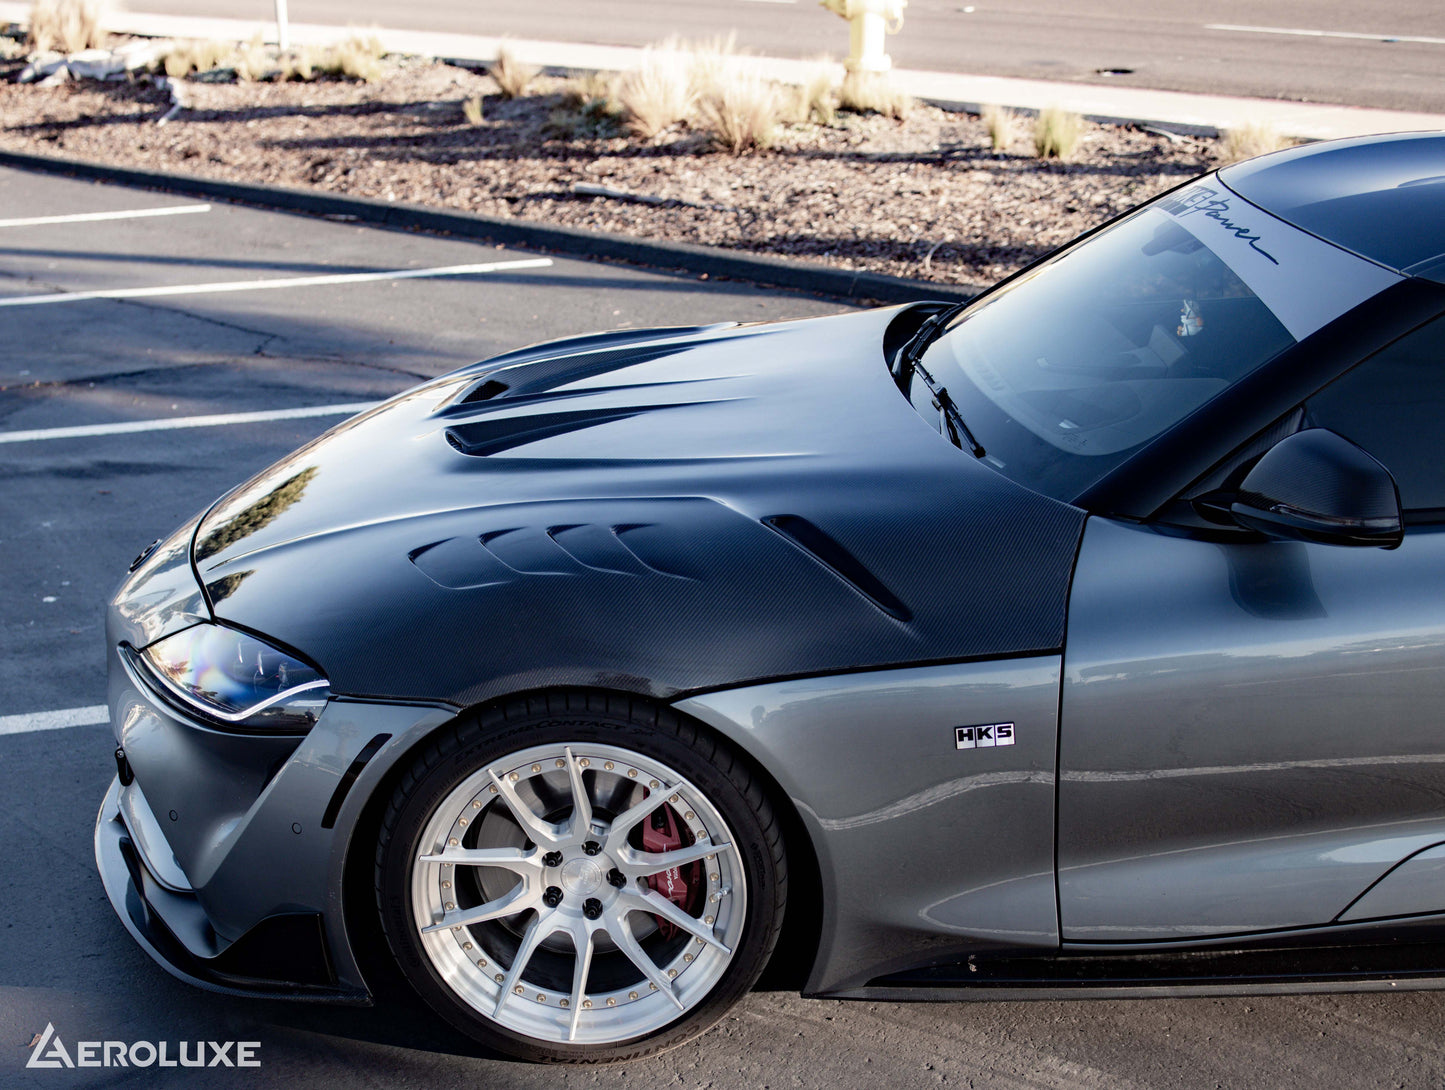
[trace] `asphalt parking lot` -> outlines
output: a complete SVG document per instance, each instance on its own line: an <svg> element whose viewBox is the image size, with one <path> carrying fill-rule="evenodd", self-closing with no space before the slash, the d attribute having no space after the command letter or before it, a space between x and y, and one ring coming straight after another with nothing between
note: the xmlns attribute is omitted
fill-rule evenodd
<svg viewBox="0 0 1445 1090"><path fill-rule="evenodd" d="M674 274L554 258L481 245L0 170L0 836L5 912L0 938L0 1086L135 1086L834 1087L1437 1087L1445 1083L1445 995L1422 993L1167 1001L904 1005L803 1000L786 992L757 992L704 1039L646 1063L601 1069L540 1069L489 1057L401 998L367 1009L302 1006L210 995L175 981L146 957L115 920L94 870L90 842L95 811L114 771L111 735L92 710L104 700L103 604L134 554L231 486L339 420L343 409L391 395L420 379L524 343L599 328L806 316L843 309L832 301ZM256 1041L260 1068L29 1070L30 1042L50 1024L63 1041Z"/></svg>

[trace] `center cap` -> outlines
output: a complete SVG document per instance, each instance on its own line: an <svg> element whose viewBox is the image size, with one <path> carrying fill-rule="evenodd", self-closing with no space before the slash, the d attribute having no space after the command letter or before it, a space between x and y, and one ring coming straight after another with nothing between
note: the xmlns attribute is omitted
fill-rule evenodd
<svg viewBox="0 0 1445 1090"><path fill-rule="evenodd" d="M579 857L569 861L561 868L560 877L566 891L578 896L587 896L593 893L603 884L605 873L601 865L590 858Z"/></svg>

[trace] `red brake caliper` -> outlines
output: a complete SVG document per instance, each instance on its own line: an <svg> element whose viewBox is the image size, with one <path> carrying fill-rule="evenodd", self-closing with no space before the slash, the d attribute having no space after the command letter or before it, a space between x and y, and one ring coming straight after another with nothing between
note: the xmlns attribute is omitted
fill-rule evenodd
<svg viewBox="0 0 1445 1090"><path fill-rule="evenodd" d="M683 866L670 868L648 878L647 883L657 892L690 915L695 915L703 890L701 863L691 863ZM652 814L643 824L642 841L644 850L651 853L663 853L689 846L693 843L693 835L679 822L675 812L670 805L665 805ZM673 939L680 931L675 925L659 916L655 916L660 932L665 939Z"/></svg>

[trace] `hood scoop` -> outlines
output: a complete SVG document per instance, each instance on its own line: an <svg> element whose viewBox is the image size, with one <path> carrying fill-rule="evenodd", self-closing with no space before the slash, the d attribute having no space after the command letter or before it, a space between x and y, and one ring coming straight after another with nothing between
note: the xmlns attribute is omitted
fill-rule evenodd
<svg viewBox="0 0 1445 1090"><path fill-rule="evenodd" d="M624 367L653 361L696 347L689 343L670 343L663 345L640 347L636 344L514 364L491 372L452 401L451 406L468 405L505 398L510 399L540 393Z"/></svg>
<svg viewBox="0 0 1445 1090"><path fill-rule="evenodd" d="M703 401L686 403L570 410L521 416L495 415L446 428L445 435L452 447L465 455L483 457L551 438L644 414L708 403Z"/></svg>

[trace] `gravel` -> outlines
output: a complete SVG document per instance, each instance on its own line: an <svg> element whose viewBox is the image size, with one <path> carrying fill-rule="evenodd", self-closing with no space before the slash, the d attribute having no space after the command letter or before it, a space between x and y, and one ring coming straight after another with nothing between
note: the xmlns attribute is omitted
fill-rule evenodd
<svg viewBox="0 0 1445 1090"><path fill-rule="evenodd" d="M188 81L181 86L188 107L160 126L172 103L167 91L150 80L69 82L45 87L0 82L0 147L241 181L280 184L810 260L834 266L958 284L989 283L1151 195L1219 165L1215 142L1153 134L1130 127L1087 124L1073 162L1034 159L1025 122L1008 153L994 153L979 118L918 104L903 121L844 113L836 126L785 127L776 148L736 156L714 149L706 135L681 127L648 142L622 137L555 137L548 120L563 103L563 80L541 77L524 99L504 100L488 76L435 61L391 60L379 82L243 83ZM483 95L483 122L473 127L464 117L463 102Z"/></svg>

